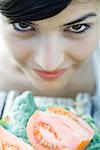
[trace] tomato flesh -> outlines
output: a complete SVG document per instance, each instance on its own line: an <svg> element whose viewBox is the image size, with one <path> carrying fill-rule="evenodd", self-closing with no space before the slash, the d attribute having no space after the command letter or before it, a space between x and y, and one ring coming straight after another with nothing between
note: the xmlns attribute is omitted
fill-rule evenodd
<svg viewBox="0 0 100 150"><path fill-rule="evenodd" d="M1 127L0 128L0 150L36 150L34 148L27 144L23 141L15 136L5 129Z"/></svg>

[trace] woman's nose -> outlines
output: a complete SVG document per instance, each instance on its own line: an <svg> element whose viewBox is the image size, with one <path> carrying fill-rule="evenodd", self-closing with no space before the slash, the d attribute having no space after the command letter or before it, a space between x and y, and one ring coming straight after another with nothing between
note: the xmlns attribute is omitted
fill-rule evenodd
<svg viewBox="0 0 100 150"><path fill-rule="evenodd" d="M43 44L40 50L39 49L36 55L35 56L35 61L41 68L42 69L48 71L52 71L58 69L59 66L63 63L64 59L64 54L59 48L56 43L52 43L54 44L52 46L48 45L49 46L43 46Z"/></svg>

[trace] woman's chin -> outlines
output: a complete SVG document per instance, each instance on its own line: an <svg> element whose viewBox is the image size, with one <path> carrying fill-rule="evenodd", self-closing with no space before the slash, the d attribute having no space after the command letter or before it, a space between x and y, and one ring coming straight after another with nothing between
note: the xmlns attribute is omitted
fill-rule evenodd
<svg viewBox="0 0 100 150"><path fill-rule="evenodd" d="M39 90L46 94L50 94L51 92L51 94L59 91L63 88L63 86L57 85L53 84L55 85L41 85L37 87Z"/></svg>
<svg viewBox="0 0 100 150"><path fill-rule="evenodd" d="M52 95L50 96L57 94L58 91L58 93L61 92L64 88L69 82L69 81L66 82L61 80L53 81L37 81L36 83L36 80L34 81L31 80L31 82L33 85L35 87L44 94L47 95Z"/></svg>

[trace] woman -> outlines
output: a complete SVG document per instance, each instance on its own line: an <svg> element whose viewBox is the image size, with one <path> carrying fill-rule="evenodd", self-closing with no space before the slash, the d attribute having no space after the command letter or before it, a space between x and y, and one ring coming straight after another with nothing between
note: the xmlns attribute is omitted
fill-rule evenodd
<svg viewBox="0 0 100 150"><path fill-rule="evenodd" d="M0 61L1 65L0 70L0 90L9 90L14 89L21 92L27 90L31 90L33 93L33 95L43 96L62 97L69 97L74 98L80 92L88 93L91 95L95 95L97 88L97 82L94 69L93 61L94 57L93 52L97 48L98 42L98 17L99 13L98 10L99 0L67 0L59 1L61 0L54 1L42 0L38 1L32 0L13 0L0 0L1 20L1 26L2 44L6 47L1 49L1 57Z"/></svg>

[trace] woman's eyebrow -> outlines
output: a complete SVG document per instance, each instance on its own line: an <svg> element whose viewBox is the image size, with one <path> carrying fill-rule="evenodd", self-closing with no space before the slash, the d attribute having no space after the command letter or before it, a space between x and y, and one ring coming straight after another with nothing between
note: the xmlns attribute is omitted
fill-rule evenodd
<svg viewBox="0 0 100 150"><path fill-rule="evenodd" d="M98 15L96 13L92 12L87 14L86 14L83 16L73 21L68 23L61 26L60 27L71 25L77 23L81 22L88 18L92 17L96 17Z"/></svg>

